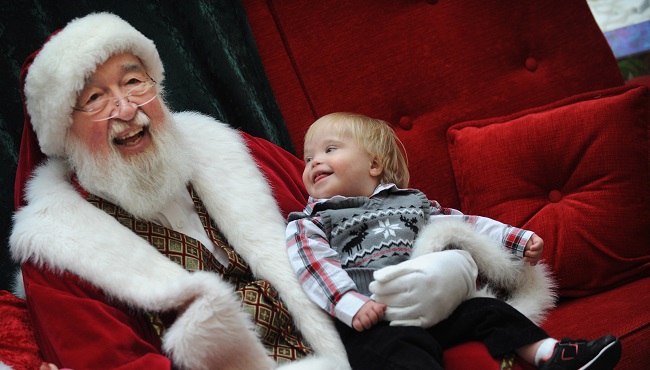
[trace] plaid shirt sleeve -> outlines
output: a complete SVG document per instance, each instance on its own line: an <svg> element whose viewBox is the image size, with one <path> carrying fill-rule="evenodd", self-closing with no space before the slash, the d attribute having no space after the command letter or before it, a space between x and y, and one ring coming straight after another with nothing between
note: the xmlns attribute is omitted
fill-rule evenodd
<svg viewBox="0 0 650 370"><path fill-rule="evenodd" d="M431 217L430 222L434 222L435 218L440 217L454 217L459 218L475 227L473 228L480 234L485 235L499 244L516 256L520 258L524 257L525 246L534 233L531 231L511 226L489 218L480 216L473 216L465 215L459 211L451 208L443 208L435 201L431 201L432 205L431 210Z"/></svg>
<svg viewBox="0 0 650 370"><path fill-rule="evenodd" d="M309 298L328 313L350 326L354 316L358 311L369 299L357 292L355 283L342 268L338 254L331 248L319 221L319 217L303 218L289 222L286 231L288 253L292 267L297 274L299 281Z"/></svg>

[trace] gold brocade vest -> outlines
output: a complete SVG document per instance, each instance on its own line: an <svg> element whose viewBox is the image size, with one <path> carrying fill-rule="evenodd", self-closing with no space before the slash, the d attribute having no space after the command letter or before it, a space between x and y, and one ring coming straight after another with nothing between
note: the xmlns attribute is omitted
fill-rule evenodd
<svg viewBox="0 0 650 370"><path fill-rule="evenodd" d="M205 207L191 186L189 190L200 219L208 235L216 247L225 251L228 256L228 266L221 265L210 251L198 241L184 234L166 228L155 223L137 219L118 206L94 195L88 194L89 202L117 219L121 224L146 240L160 252L189 271L203 270L216 272L233 285L241 300L243 310L253 316L259 338L275 360L281 362L301 358L313 352L294 328L292 318L284 303L279 300L277 291L266 281L255 278L244 260L228 245L227 241L208 214ZM160 336L164 333L165 327L157 312L147 314Z"/></svg>

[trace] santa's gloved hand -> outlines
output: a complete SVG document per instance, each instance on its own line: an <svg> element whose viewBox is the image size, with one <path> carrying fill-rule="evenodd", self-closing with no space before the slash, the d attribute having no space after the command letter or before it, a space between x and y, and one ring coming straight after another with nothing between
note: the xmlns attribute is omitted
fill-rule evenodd
<svg viewBox="0 0 650 370"><path fill-rule="evenodd" d="M372 299L388 306L385 312L385 320L390 321L392 326L418 326L428 328L448 317L459 304L473 294L476 290L477 266L468 252L459 250L446 250L426 254L393 266L389 266L375 272L374 276L375 280L370 284L369 288L372 293Z"/></svg>

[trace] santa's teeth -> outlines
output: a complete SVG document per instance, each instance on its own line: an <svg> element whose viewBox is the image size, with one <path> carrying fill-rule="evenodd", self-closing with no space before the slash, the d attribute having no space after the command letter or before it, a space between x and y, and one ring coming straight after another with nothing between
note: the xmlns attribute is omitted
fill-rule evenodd
<svg viewBox="0 0 650 370"><path fill-rule="evenodd" d="M126 134L119 137L114 138L114 143L118 144L119 145L134 145L139 142L141 138L144 134L144 128L139 128L129 132Z"/></svg>
<svg viewBox="0 0 650 370"><path fill-rule="evenodd" d="M138 128L131 131L126 134L116 138L117 140L121 140L121 141L130 139L131 138L141 133L143 130L142 128Z"/></svg>
<svg viewBox="0 0 650 370"><path fill-rule="evenodd" d="M123 139L127 139L132 137L138 134L143 130L139 129L138 130L134 130L127 135L128 136L123 137Z"/></svg>

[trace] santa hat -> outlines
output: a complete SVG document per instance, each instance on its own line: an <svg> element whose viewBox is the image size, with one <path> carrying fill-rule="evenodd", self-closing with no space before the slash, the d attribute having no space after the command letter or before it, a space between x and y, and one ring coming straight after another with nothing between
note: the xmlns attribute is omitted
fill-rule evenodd
<svg viewBox="0 0 650 370"><path fill-rule="evenodd" d="M39 50L28 57L23 66L21 73L21 83L23 94L25 122L15 185L15 204L17 209L22 203L23 187L33 168L44 156L62 156L64 152L64 141L67 130L73 121L71 115L79 94L88 79L95 71L98 66L114 55L127 52L139 58L152 78L162 87L164 69L154 43L120 17L109 13L94 13L81 18L74 19L62 29L54 33Z"/></svg>

